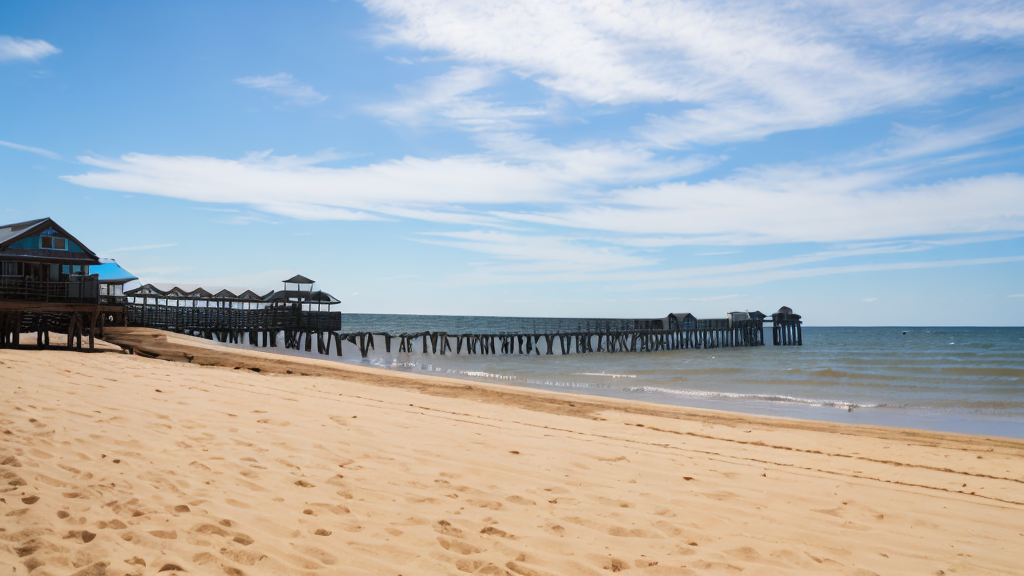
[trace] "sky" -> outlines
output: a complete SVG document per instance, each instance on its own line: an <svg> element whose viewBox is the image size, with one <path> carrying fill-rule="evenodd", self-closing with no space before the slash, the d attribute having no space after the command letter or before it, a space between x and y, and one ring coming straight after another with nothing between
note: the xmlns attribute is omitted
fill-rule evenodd
<svg viewBox="0 0 1024 576"><path fill-rule="evenodd" d="M341 300L341 312L588 317L662 317L673 311L720 318L728 311L794 309L809 326L1024 325L1024 5L1015 1L627 2L333 1L0 1L0 224L50 216L102 257L111 257L146 282L269 290L299 272Z"/></svg>

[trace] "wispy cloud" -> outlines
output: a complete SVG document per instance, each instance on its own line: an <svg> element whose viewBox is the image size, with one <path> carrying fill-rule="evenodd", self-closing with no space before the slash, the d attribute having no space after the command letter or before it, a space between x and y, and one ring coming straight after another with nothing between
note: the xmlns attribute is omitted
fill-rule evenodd
<svg viewBox="0 0 1024 576"><path fill-rule="evenodd" d="M736 294L730 294L728 295L723 295L707 297L689 298L690 301L697 302L704 302L724 300L739 298L740 296Z"/></svg>
<svg viewBox="0 0 1024 576"><path fill-rule="evenodd" d="M98 171L62 177L67 181L89 187L173 197L207 203L245 204L266 212L302 219L368 220L386 217L412 218L438 222L493 225L500 221L485 212L468 210L475 206L506 207L527 203L546 204L571 202L581 194L592 195L591 189L610 183L632 183L676 177L701 170L709 164L704 158L661 161L645 150L613 145L561 148L534 140L505 138L490 142L491 152L433 160L413 157L347 168L329 168L321 165L337 157L333 154L279 157L268 153L250 154L239 160L199 157L128 154L118 159L85 156L78 159Z"/></svg>
<svg viewBox="0 0 1024 576"><path fill-rule="evenodd" d="M9 36L0 36L0 62L6 62L22 60L26 60L36 62L46 57L60 53L60 50L44 40L36 39L27 39Z"/></svg>
<svg viewBox="0 0 1024 576"><path fill-rule="evenodd" d="M427 243L453 247L494 256L503 261L513 261L513 264L489 264L485 266L491 273L513 274L524 272L606 271L647 266L657 262L656 258L636 254L618 247L570 237L518 234L494 231L478 231L434 233L424 234L420 241Z"/></svg>
<svg viewBox="0 0 1024 576"><path fill-rule="evenodd" d="M640 4L618 0L596 3L537 0L498 5L467 0L438 0L410 3L397 0L369 0L366 5L389 23L382 40L443 55L468 65L512 72L548 90L584 104L618 105L644 103L677 104L678 112L658 112L639 133L654 144L668 147L758 139L774 132L832 125L879 111L925 103L1021 76L1022 65L996 53L963 67L950 48L972 42L1017 40L1024 32L1024 11L1015 2L948 2L938 5L910 2L893 9L890 3L873 2L777 3L722 3L653 1ZM886 50L902 50L900 59L878 58ZM919 41L914 52L904 51L905 43Z"/></svg>
<svg viewBox="0 0 1024 576"><path fill-rule="evenodd" d="M271 76L253 76L237 78L235 82L248 87L267 91L284 97L299 105L311 105L325 101L328 97L319 93L311 86L297 82L290 73L279 73Z"/></svg>
<svg viewBox="0 0 1024 576"><path fill-rule="evenodd" d="M138 251L175 247L179 245L176 243L166 243L164 244L153 244L136 246L115 248L105 251L109 253L118 252Z"/></svg>
<svg viewBox="0 0 1024 576"><path fill-rule="evenodd" d="M48 150L36 147L24 145L6 141L0 140L0 146L6 147L32 153L52 159L60 159L60 155Z"/></svg>
<svg viewBox="0 0 1024 576"><path fill-rule="evenodd" d="M408 95L404 100L368 106L367 111L397 124L412 126L441 122L471 131L488 130L507 130L521 127L523 122L546 115L545 109L522 106L507 106L498 101L492 101L478 92L497 81L499 74L486 69L473 67L455 67L444 75L427 79L420 87L401 87Z"/></svg>

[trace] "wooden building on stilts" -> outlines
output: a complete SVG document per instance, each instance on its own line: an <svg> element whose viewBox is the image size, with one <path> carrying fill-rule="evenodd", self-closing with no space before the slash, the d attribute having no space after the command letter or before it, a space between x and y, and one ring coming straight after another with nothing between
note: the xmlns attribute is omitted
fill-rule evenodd
<svg viewBox="0 0 1024 576"><path fill-rule="evenodd" d="M101 336L104 327L109 324L120 325L125 323L124 297L119 295L118 287L135 278L125 272L101 276L98 271L113 270L113 261L101 261L93 251L49 217L15 224L0 225L0 347L21 346L21 334L35 332L38 347L48 347L50 332L66 333L68 348L83 349L83 338L88 338L88 349L94 349L94 339Z"/></svg>

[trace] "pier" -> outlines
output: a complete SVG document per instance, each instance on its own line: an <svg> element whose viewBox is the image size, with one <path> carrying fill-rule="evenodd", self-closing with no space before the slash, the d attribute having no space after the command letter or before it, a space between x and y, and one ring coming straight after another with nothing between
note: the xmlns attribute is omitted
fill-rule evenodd
<svg viewBox="0 0 1024 576"><path fill-rule="evenodd" d="M85 337L91 350L108 325L154 328L235 344L292 349L342 356L345 342L355 347L363 359L382 344L385 352L449 355L556 355L602 353L634 353L736 347L765 346L765 323L771 323L773 346L802 346L801 316L785 305L769 317L760 312L730 312L726 318L699 319L690 313L673 313L663 318L631 319L531 319L508 319L508 326L485 330L428 329L405 331L374 329L344 330L342 314L331 308L341 303L327 292L314 289L314 280L298 275L283 281L284 288L261 295L249 289L237 293L224 289L214 292L198 286L161 288L150 283L125 292L124 284L138 279L110 260L103 260L50 218L0 226L0 347L21 345L20 334L36 332L36 347L49 347L49 332L67 333L67 348L82 349Z"/></svg>
<svg viewBox="0 0 1024 576"><path fill-rule="evenodd" d="M772 324L772 343L779 346L802 345L800 316L786 306L769 318L759 312L732 312L727 318L699 319L688 313L673 313L664 318L646 319L545 319L531 329L450 332L441 330L398 331L376 330L344 331L341 313L318 310L338 303L330 294L312 290L291 292L290 301L284 305L264 305L275 300L274 293L261 297L228 294L214 295L201 288L185 290L178 287L163 292L150 284L125 293L132 301L126 305L128 326L156 328L233 344L289 349L344 356L344 343L352 344L363 359L380 347L388 354L417 352L436 355L560 355L597 353L646 352L760 346L765 345L765 323Z"/></svg>

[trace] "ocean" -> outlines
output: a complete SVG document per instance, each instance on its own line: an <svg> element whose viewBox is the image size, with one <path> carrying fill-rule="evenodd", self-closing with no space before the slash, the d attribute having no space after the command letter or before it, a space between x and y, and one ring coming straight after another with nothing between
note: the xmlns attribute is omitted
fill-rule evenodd
<svg viewBox="0 0 1024 576"><path fill-rule="evenodd" d="M277 348L267 350L385 368L508 385L771 416L1024 438L1024 328L916 327L804 327L803 346L772 346L769 327L766 346L634 353L607 352L561 355L449 355L422 354L418 340L413 353L398 353L398 341L393 339L391 354L385 353L383 338L378 337L367 359L361 358L357 347L346 343L341 358ZM415 332L426 330L454 333L493 333L537 330L555 325L571 328L573 322L583 326L608 321L481 317L344 314L342 332Z"/></svg>

